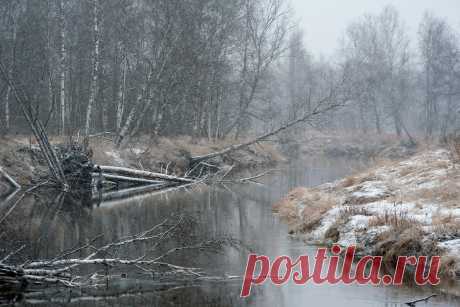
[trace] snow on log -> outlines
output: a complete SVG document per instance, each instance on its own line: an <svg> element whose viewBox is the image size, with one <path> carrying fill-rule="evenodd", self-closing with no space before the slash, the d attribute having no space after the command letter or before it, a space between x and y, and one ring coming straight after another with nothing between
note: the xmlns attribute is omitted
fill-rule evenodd
<svg viewBox="0 0 460 307"><path fill-rule="evenodd" d="M169 175L158 173L141 170L134 169L122 167L96 165L94 168L94 172L102 171L104 173L130 177L141 178L145 179L169 181L180 183L191 183L195 182L195 180L187 178Z"/></svg>
<svg viewBox="0 0 460 307"><path fill-rule="evenodd" d="M135 177L131 177L115 175L111 174L103 173L102 174L103 179L119 183L121 182L125 182L139 184L157 184L164 183L164 181L147 179ZM95 172L93 173L92 174L93 178L100 178L100 174Z"/></svg>

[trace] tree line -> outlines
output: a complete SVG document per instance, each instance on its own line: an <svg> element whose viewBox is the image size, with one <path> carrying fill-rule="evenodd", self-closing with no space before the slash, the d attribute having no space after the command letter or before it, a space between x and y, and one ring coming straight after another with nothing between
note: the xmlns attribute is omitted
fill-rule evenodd
<svg viewBox="0 0 460 307"><path fill-rule="evenodd" d="M439 138L444 141L451 135L457 132L460 127L458 120L460 109L460 52L459 33L444 20L427 11L420 22L415 41L411 42L408 31L395 8L388 5L378 14L368 14L357 19L349 24L333 58L327 62L314 60L302 42L302 33L294 33L290 38L289 47L289 65L285 65L288 85L284 94L295 113L299 108L309 104L313 94L324 86L324 76L330 73L337 74L337 70L341 70L346 78L344 88L348 93L350 100L348 107L335 113L327 124L336 128L344 128L365 133L393 133L401 137L423 137L428 139Z"/></svg>
<svg viewBox="0 0 460 307"><path fill-rule="evenodd" d="M117 144L130 137L141 134L158 135L189 135L212 139L243 136L256 131L268 131L311 112L325 98L348 100L346 107L323 114L317 124L323 127L357 130L367 133L394 133L400 136L420 135L445 138L457 128L460 88L460 46L457 32L444 20L427 12L420 23L417 42L410 42L407 29L394 7L387 7L379 14L362 16L349 25L336 53L329 58L315 58L303 43L303 35L293 24L289 8L283 0L48 0L41 1L4 0L0 5L0 61L5 69L4 78L0 80L0 130L4 133L26 133L26 123L6 78L12 80L24 91L31 103L31 113L41 119L49 133L62 135L113 132Z"/></svg>

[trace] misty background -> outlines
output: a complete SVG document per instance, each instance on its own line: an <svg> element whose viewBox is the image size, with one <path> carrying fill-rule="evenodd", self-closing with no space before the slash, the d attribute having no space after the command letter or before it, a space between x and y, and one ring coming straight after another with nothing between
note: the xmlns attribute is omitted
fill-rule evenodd
<svg viewBox="0 0 460 307"><path fill-rule="evenodd" d="M313 1L315 0L290 0L295 19L300 29L304 31L305 43L315 56L330 56L337 51L339 40L344 36L347 25L360 16L367 14L378 14L386 6L390 5L397 9L407 28L412 47L416 48L417 40L417 33L419 26L424 14L428 11L442 18L445 18L448 23L458 31L460 28L460 2L453 0L441 0L437 1L429 0L388 0L384 1L362 0L351 0L347 1L333 0Z"/></svg>
<svg viewBox="0 0 460 307"><path fill-rule="evenodd" d="M0 3L0 57L2 76L0 83L1 133L27 134L27 126L20 108L15 102L18 94L27 98L36 117L44 121L48 133L64 135L114 133L116 145L139 135L162 136L187 135L213 140L231 137L237 138L269 131L310 114L315 114L315 120L307 121L316 128L368 134L390 134L411 140L417 137L446 140L457 131L460 88L459 18L455 15L460 5L455 1L351 1L211 0L198 1L160 0L149 1L143 0L51 0L43 1L5 0Z"/></svg>

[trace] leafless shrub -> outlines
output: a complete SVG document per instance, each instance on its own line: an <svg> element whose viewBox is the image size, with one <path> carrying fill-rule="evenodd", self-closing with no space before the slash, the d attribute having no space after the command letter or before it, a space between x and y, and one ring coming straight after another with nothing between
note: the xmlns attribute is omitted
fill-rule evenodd
<svg viewBox="0 0 460 307"><path fill-rule="evenodd" d="M460 219L456 217L451 214L447 215L435 215L432 219L432 223L434 227L434 233L437 238L441 238L446 237L444 238L460 237Z"/></svg>
<svg viewBox="0 0 460 307"><path fill-rule="evenodd" d="M410 218L407 211L403 210L399 210L393 209L395 210L387 210L382 214L377 215L372 217L369 221L369 227L384 226L390 226L393 228L400 230L410 228L415 226L419 226L419 222L415 220Z"/></svg>
<svg viewBox="0 0 460 307"><path fill-rule="evenodd" d="M373 216L373 214L368 210L364 207L360 206L346 206L340 210L341 216L352 216L356 215Z"/></svg>

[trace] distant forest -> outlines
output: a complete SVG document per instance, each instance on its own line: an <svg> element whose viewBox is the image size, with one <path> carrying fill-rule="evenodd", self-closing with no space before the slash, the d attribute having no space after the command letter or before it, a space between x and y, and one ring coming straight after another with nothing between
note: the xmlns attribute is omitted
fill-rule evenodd
<svg viewBox="0 0 460 307"><path fill-rule="evenodd" d="M445 139L459 128L460 94L460 50L459 35L445 20L427 12L420 23L416 42L410 43L408 32L394 7L387 7L379 14L359 17L347 27L334 55L328 58L315 58L303 42L303 34L294 23L287 1L274 0L2 0L0 4L0 130L2 134L29 132L8 80L13 81L30 100L33 113L42 120L49 133L66 135L110 132L115 134L118 143L132 136L145 134L166 136L187 135L212 139L243 136L268 131L311 112L320 102L336 103L340 101L344 106L321 115L314 124L321 128L341 129L366 133L389 133L404 137L408 135Z"/></svg>

